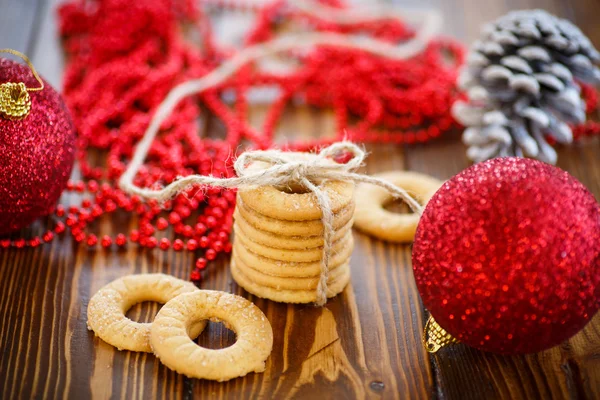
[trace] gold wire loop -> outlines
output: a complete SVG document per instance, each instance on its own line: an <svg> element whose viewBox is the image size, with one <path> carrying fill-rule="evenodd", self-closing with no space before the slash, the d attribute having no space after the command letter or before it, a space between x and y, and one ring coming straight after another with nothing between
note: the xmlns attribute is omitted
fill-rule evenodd
<svg viewBox="0 0 600 400"><path fill-rule="evenodd" d="M422 338L422 342L426 350L430 353L434 353L443 347L456 343L460 342L452 336L437 323L431 315L427 321L425 325Z"/></svg>
<svg viewBox="0 0 600 400"><path fill-rule="evenodd" d="M6 119L11 120L20 120L26 117L29 113L31 109L31 100L29 92L40 91L44 89L44 83L38 74L33 65L27 56L15 50L9 49L0 49L0 53L7 53L15 55L23 59L27 64L36 80L39 82L40 86L31 88L25 86L24 82L8 82L0 84L0 115Z"/></svg>
<svg viewBox="0 0 600 400"><path fill-rule="evenodd" d="M26 88L28 92L40 91L44 89L44 83L29 58L24 54L18 51L11 49L0 49L0 53L8 53L14 55L23 59L30 69L33 75L40 85L39 87L35 88Z"/></svg>

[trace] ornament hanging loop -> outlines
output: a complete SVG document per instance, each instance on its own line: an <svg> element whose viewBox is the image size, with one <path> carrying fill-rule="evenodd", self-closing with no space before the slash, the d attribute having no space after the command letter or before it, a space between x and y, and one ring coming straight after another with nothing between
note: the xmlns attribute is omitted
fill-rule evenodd
<svg viewBox="0 0 600 400"><path fill-rule="evenodd" d="M424 328L422 339L423 344L428 353L435 353L443 347L460 342L452 336L437 323L431 315L427 321Z"/></svg>
<svg viewBox="0 0 600 400"><path fill-rule="evenodd" d="M34 77L39 83L39 87L26 87L25 83L21 82L9 82L0 84L0 115L5 118L11 120L19 120L25 118L29 113L31 109L31 99L28 92L40 91L44 89L44 82L38 74L35 68L27 56L15 50L9 49L0 49L0 53L7 53L12 54L23 59L30 69Z"/></svg>
<svg viewBox="0 0 600 400"><path fill-rule="evenodd" d="M26 90L30 92L40 91L44 89L44 83L29 58L24 54L18 51L11 49L0 49L0 53L8 53L16 56L22 59L27 65L30 69L33 75L39 84L39 87L31 88L27 87Z"/></svg>

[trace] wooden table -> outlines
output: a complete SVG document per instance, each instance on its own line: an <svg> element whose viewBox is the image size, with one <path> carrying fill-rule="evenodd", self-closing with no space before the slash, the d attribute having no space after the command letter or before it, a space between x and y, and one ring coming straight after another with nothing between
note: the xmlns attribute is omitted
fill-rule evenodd
<svg viewBox="0 0 600 400"><path fill-rule="evenodd" d="M239 398L432 398L600 398L600 314L577 336L559 346L538 354L510 357L487 354L459 344L431 356L420 345L425 315L412 275L409 246L392 246L355 232L356 246L352 260L352 285L323 308L278 304L250 296L233 281L224 257L211 265L203 287L233 292L249 298L263 310L271 322L275 336L274 347L265 372L222 383L188 379L163 367L153 355L118 351L96 338L86 328L86 306L91 295L104 284L125 274L160 271L187 278L194 258L190 254L139 250L134 245L123 251L89 250L66 237L34 250L2 250L0 256L0 399L41 398L185 398L200 397ZM42 74L59 88L63 57L57 35L53 0L0 0L0 45L29 53ZM414 0L415 5L440 7L446 17L445 31L468 43L477 37L481 23L497 17L511 9L540 7L574 21L600 47L599 1L522 0L483 2L476 0ZM394 169L410 169L447 179L469 165L457 132L435 142L414 146L368 146L372 154L366 171L370 173ZM600 141L596 139L559 149L559 166L574 175L600 198ZM332 115L307 108L289 110L278 132L282 136L296 131L308 136L332 132ZM216 347L232 344L235 336L214 323L200 338L200 345ZM149 320L157 310L156 305L137 306L129 315L134 319ZM110 233L115 225L129 223L125 218L115 222L106 219L99 226L100 233ZM265 110L254 108L252 118L258 122Z"/></svg>

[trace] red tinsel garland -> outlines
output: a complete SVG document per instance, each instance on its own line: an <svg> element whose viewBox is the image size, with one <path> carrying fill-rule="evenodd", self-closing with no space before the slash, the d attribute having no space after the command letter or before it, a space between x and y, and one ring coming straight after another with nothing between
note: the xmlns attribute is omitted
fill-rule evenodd
<svg viewBox="0 0 600 400"><path fill-rule="evenodd" d="M107 236L100 239L102 246L125 245L128 240L150 248L158 246L162 249L206 249L191 277L199 281L201 269L220 252L230 250L231 213L236 202L231 192L213 189L189 191L165 205L172 210L165 218L158 204L146 204L127 196L114 186L150 120L153 111L176 83L204 75L232 54L232 50L223 48L214 41L208 17L188 1L139 1L108 0L92 3L69 3L60 9L61 31L69 60L65 76L64 94L79 131L79 164L87 184L72 185L73 189L97 193L79 209L57 210L61 215L67 213L66 222L76 240L95 246L99 239L84 229L92 220L119 207L139 215L139 229L114 239ZM397 143L423 142L440 135L454 125L448 111L458 94L454 89L457 67L463 61L463 49L458 43L447 40L433 42L420 56L404 61L389 61L360 52L324 47L291 56L301 66L284 75L266 72L252 66L244 68L224 85L181 103L163 127L163 133L154 143L144 168L136 178L136 184L146 186L169 183L178 176L195 173L231 176L230 159L242 140L255 148L272 147L275 128L286 105L299 97L310 105L335 110L338 136L327 141L320 139L304 143L282 143L283 148L312 149L344 137L357 141L381 141ZM271 40L282 21L296 21L312 30L368 34L394 43L412 37L412 31L400 23L391 21L373 22L341 27L291 10L280 1L259 9L255 24L245 39L245 46ZM262 129L256 131L247 121L247 89L256 86L276 87L279 93L267 115ZM203 112L200 104L224 123L227 134L223 140L200 139L196 122ZM155 231L172 227L180 239L156 238ZM91 149L101 150L107 157L95 166L90 164ZM229 106L222 98L225 91L236 93L234 104ZM185 40L193 33L199 38L194 44ZM111 182L97 189L96 179ZM451 64L445 63L446 53L450 54ZM361 122L351 125L350 116ZM342 8L340 3L328 2Z"/></svg>
<svg viewBox="0 0 600 400"><path fill-rule="evenodd" d="M209 188L195 188L181 194L169 204L145 203L118 190L115 182L123 172L137 142L143 134L155 109L176 84L206 74L234 52L217 44L207 15L190 0L99 0L69 2L60 8L60 29L68 59L64 80L64 95L78 130L78 162L85 182L71 183L68 189L87 194L80 207L57 207L55 214L66 222L58 222L55 228L32 240L0 241L1 246L36 246L69 228L75 240L93 246L125 246L129 240L147 248L203 250L191 275L192 280L201 280L200 271L221 252L228 252L235 196L231 191ZM289 56L300 66L285 75L266 72L253 65L244 68L223 85L182 102L162 126L162 134L157 138L135 183L141 186L165 185L179 176L196 173L229 176L233 174L230 161L239 145L243 143L256 148L273 146L275 128L287 104L299 98L311 106L333 109L337 125L335 138L299 143L281 143L281 147L299 150L313 149L344 138L359 142L409 143L424 142L441 135L456 125L450 114L451 105L460 95L455 88L457 69L464 59L464 48L450 39L436 39L418 56L408 60L394 61L351 50L322 46L311 51L294 53ZM402 42L412 37L412 29L394 20L339 26L290 9L281 0L256 10L256 21L243 43L250 45L270 40L283 22L294 21L311 30L366 34L392 42ZM86 231L88 225L103 214L114 212L118 207L138 216L138 229L100 238ZM278 95L259 130L252 128L247 120L247 90L257 86L277 87ZM202 139L197 122L205 111L222 120L226 130L225 139ZM177 239L158 238L155 233L173 227ZM230 105L223 100L225 92L235 93L235 101ZM325 1L334 7L345 7L339 0ZM586 90L586 97L595 99L595 91ZM91 164L92 154L99 156L96 164ZM232 6L235 2L227 1L221 5Z"/></svg>

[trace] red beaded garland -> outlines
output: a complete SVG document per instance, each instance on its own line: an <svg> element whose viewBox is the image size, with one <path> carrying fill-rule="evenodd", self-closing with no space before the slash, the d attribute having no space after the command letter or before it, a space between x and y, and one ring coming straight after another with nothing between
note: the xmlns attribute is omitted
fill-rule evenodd
<svg viewBox="0 0 600 400"><path fill-rule="evenodd" d="M75 240L93 246L98 240L95 235L86 232L87 225L101 216L120 208L138 215L138 229L130 231L129 240L147 248L199 251L205 255L197 260L191 279L199 279L201 270L220 253L231 251L230 235L235 192L211 188L193 188L162 207L171 211L162 213L158 204L143 203L134 197L130 198L111 185L98 185L95 180L102 179L114 183L123 171L155 108L175 83L207 73L232 53L214 43L206 14L187 1L148 1L102 0L92 9L76 1L60 7L61 31L70 61L65 74L65 94L79 131L78 159L83 176L89 180L85 188L93 197L82 202L81 207L70 210L66 220ZM150 187L170 183L175 177L195 173L230 177L232 152L246 138L257 148L270 148L278 121L286 105L300 95L311 105L333 108L337 116L338 137L283 147L301 150L311 149L344 137L358 141L382 141L398 143L414 143L438 136L453 125L448 110L456 95L453 87L457 66L463 59L463 48L455 42L442 40L432 43L418 58L394 62L362 53L324 47L308 53L293 55L304 66L284 77L247 66L223 86L197 96L214 115L221 119L227 130L226 140L199 139L195 122L202 111L194 98L183 101L163 126L165 132L154 141L145 165L136 177L136 184ZM296 20L315 30L367 33L384 40L401 41L411 37L411 30L399 22L367 23L341 27L289 10L281 1L257 10L257 22L247 37L246 46L270 39L280 20ZM249 86L276 85L282 93L266 117L261 133L250 127L246 119L247 100L245 94ZM196 22L205 53L186 43L176 27L183 22ZM88 155L92 148L107 152L106 167L90 165ZM123 233L119 240L102 237L101 246L123 245L127 238ZM227 90L234 90L237 98L232 109L220 95ZM155 238L156 231L167 231L170 226L179 239ZM442 63L443 52L449 52L456 58L450 66ZM69 185L70 190L83 192L82 182ZM358 116L361 122L351 127L350 116ZM381 128L408 130L406 133L385 131Z"/></svg>
<svg viewBox="0 0 600 400"><path fill-rule="evenodd" d="M54 228L28 241L1 241L0 246L38 246L68 229L75 240L91 246L121 247L132 241L142 247L192 251L200 255L189 278L199 281L208 261L232 250L230 240L235 192L216 188L193 188L164 204L142 201L119 190L116 184L157 106L177 83L204 75L234 53L231 49L216 43L206 11L189 0L98 0L91 7L87 2L75 1L60 6L60 30L69 60L64 78L64 94L78 130L77 158L84 181L69 183L67 189L84 197L79 207L56 207L54 214L59 219ZM281 145L283 149L310 150L344 138L360 142L413 143L424 142L442 135L456 125L448 110L459 94L454 87L458 67L464 60L464 48L455 41L441 38L435 40L418 56L408 60L393 61L360 52L322 46L309 52L289 54L301 66L285 75L266 72L253 65L244 68L221 86L181 102L165 123L135 181L140 186L157 187L170 183L177 177L197 173L228 177L233 175L231 162L242 140L258 149L272 146L278 122L286 106L300 100L316 107L333 109L337 126L335 137ZM244 41L245 46L270 40L282 21L294 21L311 30L366 34L392 42L407 41L414 33L401 22L385 21L339 26L293 10L280 1L261 7L248 7L234 1L210 0L210 6L241 7L257 13L257 20ZM251 127L247 119L247 89L260 86L275 87L280 94L269 110L260 131ZM89 225L102 216L118 210L135 215L138 221L137 229L99 238L89 231ZM225 139L207 139L198 134L197 121L204 111L199 102L222 122L226 130ZM180 28L182 24L195 29L201 45L193 44L185 39ZM577 137L600 129L591 126L574 130ZM92 151L106 156L99 164L92 164ZM232 105L224 100L226 91L236 95ZM331 6L346 7L341 1L329 0ZM593 98L596 92L583 90L587 98Z"/></svg>

